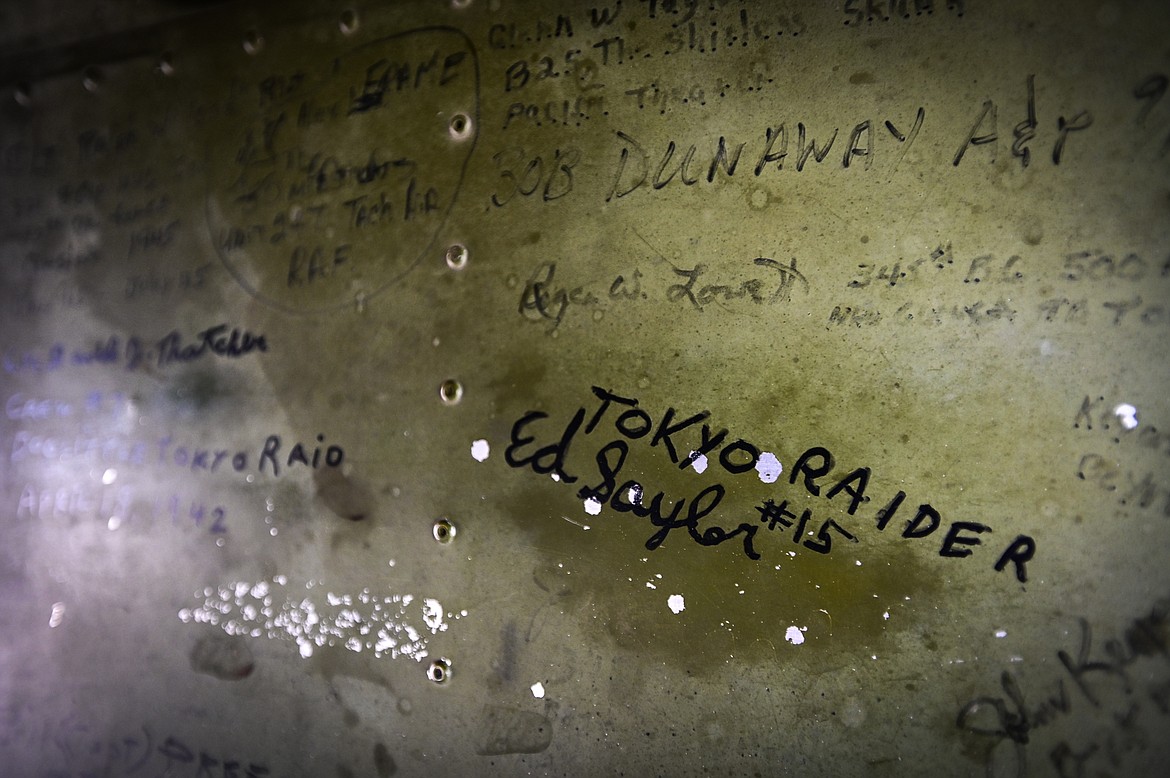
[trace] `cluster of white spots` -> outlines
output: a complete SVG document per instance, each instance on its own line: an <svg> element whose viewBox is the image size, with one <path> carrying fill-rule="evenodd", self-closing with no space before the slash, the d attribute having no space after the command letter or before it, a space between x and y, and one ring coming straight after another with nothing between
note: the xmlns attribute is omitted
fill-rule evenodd
<svg viewBox="0 0 1170 778"><path fill-rule="evenodd" d="M1118 418L1123 427L1128 430L1133 429L1138 425L1137 412L1136 407L1128 403L1121 403L1114 408L1114 413Z"/></svg>
<svg viewBox="0 0 1170 778"><path fill-rule="evenodd" d="M683 595L679 594L673 594L668 597L667 602L669 608L674 614L678 614L685 610L685 603Z"/></svg>
<svg viewBox="0 0 1170 778"><path fill-rule="evenodd" d="M232 635L295 641L302 657L309 658L317 647L340 645L353 652L372 651L375 657L408 657L421 662L427 655L427 633L432 635L448 630L448 619L457 620L467 615L467 610L445 614L440 601L423 597L420 604L412 594L394 594L377 598L366 588L356 595L325 592L323 602L319 594L301 598L291 592L279 595L273 591L287 586L287 576L277 575L269 581L237 582L196 592L195 597L202 600L201 606L179 610L180 621L215 625ZM309 581L304 588L312 589L321 582Z"/></svg>
<svg viewBox="0 0 1170 778"><path fill-rule="evenodd" d="M779 477L783 470L783 466L773 453L764 451L760 454L756 463L755 468L761 481L765 483L774 483Z"/></svg>
<svg viewBox="0 0 1170 778"><path fill-rule="evenodd" d="M651 581L647 581L645 585L650 589L657 589L656 585ZM659 573L655 574L655 578L661 580L663 576Z"/></svg>
<svg viewBox="0 0 1170 778"><path fill-rule="evenodd" d="M806 641L803 633L807 631L807 627L798 627L794 625L788 627L785 634L785 640L795 645L799 645Z"/></svg>
<svg viewBox="0 0 1170 778"><path fill-rule="evenodd" d="M472 442L471 447L471 455L477 462L483 462L487 460L490 454L490 446L487 440L483 439L479 439Z"/></svg>
<svg viewBox="0 0 1170 778"><path fill-rule="evenodd" d="M531 686L530 689L533 695L537 699L542 699L545 694L545 690L542 683L538 681Z"/></svg>
<svg viewBox="0 0 1170 778"><path fill-rule="evenodd" d="M50 628L55 628L61 624L65 613L65 604L62 602L57 602L52 605L49 623Z"/></svg>
<svg viewBox="0 0 1170 778"><path fill-rule="evenodd" d="M627 501L632 505L641 505L642 496L644 492L642 486L635 484L629 488L627 495Z"/></svg>
<svg viewBox="0 0 1170 778"><path fill-rule="evenodd" d="M584 500L584 508L586 513L593 516L596 516L600 514L602 509L602 504L596 497L589 497Z"/></svg>
<svg viewBox="0 0 1170 778"><path fill-rule="evenodd" d="M689 457L691 461L691 466L696 473L702 474L708 468L708 459L706 455L700 454L696 451L691 451Z"/></svg>

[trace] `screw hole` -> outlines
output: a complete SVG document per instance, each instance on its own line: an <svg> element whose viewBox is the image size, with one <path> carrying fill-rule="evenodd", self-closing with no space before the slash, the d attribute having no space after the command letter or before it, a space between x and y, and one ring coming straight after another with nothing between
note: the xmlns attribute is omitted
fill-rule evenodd
<svg viewBox="0 0 1170 778"><path fill-rule="evenodd" d="M445 683L450 677L450 662L444 658L433 660L428 668L427 673L428 678L433 682L439 684Z"/></svg>
<svg viewBox="0 0 1170 778"><path fill-rule="evenodd" d="M244 51L248 54L254 56L258 54L264 47L264 38L257 30L253 29L245 33L242 43Z"/></svg>
<svg viewBox="0 0 1170 778"><path fill-rule="evenodd" d="M346 9L341 13L339 21L339 29L345 35L351 35L355 33L359 26L359 21L357 13L352 9Z"/></svg>
<svg viewBox="0 0 1170 778"><path fill-rule="evenodd" d="M449 122L449 130L452 138L459 141L465 140L472 134L473 128L473 123L470 117L464 113L456 113L451 118Z"/></svg>
<svg viewBox="0 0 1170 778"><path fill-rule="evenodd" d="M464 245L456 243L451 245L445 252L445 259L449 268L453 270L461 270L466 266L469 256L468 250Z"/></svg>
<svg viewBox="0 0 1170 778"><path fill-rule="evenodd" d="M103 80L103 75L100 69L90 65L83 70L82 84L85 89L92 93L96 92L100 87Z"/></svg>
<svg viewBox="0 0 1170 778"><path fill-rule="evenodd" d="M173 56L169 51L160 55L155 67L156 72L164 76L170 76L174 75Z"/></svg>
<svg viewBox="0 0 1170 778"><path fill-rule="evenodd" d="M450 543L454 538L457 531L454 525L446 518L440 518L434 524L432 530L435 540L442 544Z"/></svg>
<svg viewBox="0 0 1170 778"><path fill-rule="evenodd" d="M439 390L440 398L445 405L454 405L460 402L463 392L463 387L456 379L446 379L440 386Z"/></svg>

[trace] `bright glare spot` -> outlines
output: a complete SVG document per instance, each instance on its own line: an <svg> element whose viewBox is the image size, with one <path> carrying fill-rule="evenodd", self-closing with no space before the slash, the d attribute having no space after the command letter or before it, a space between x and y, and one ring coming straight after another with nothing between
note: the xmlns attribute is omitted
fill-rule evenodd
<svg viewBox="0 0 1170 778"><path fill-rule="evenodd" d="M786 629L785 639L789 642L795 645L799 645L803 643L805 639L802 629L794 625Z"/></svg>
<svg viewBox="0 0 1170 778"><path fill-rule="evenodd" d="M424 598L424 604L422 609L424 621L429 629L434 633L443 629L443 616L442 607L438 600L431 598Z"/></svg>
<svg viewBox="0 0 1170 778"><path fill-rule="evenodd" d="M1135 428L1138 424L1136 407L1127 403L1121 403L1115 407L1114 413L1118 418L1124 428L1128 430Z"/></svg>
<svg viewBox="0 0 1170 778"><path fill-rule="evenodd" d="M772 452L762 452L757 461L755 467L761 481L765 483L774 483L779 477L783 470L783 466Z"/></svg>
<svg viewBox="0 0 1170 778"><path fill-rule="evenodd" d="M708 458L704 455L696 455L698 452L692 451L690 455L693 459L691 466L695 471L697 473L701 474L708 468Z"/></svg>
<svg viewBox="0 0 1170 778"><path fill-rule="evenodd" d="M535 682L530 688L532 693L535 698L540 699L544 698L545 691L543 685L539 682Z"/></svg>
<svg viewBox="0 0 1170 778"><path fill-rule="evenodd" d="M667 602L668 606L674 614L681 613L685 608L684 597L680 594L674 594L669 596Z"/></svg>
<svg viewBox="0 0 1170 778"><path fill-rule="evenodd" d="M481 462L485 461L489 457L490 451L490 446L487 440L483 439L477 439L471 445L471 455L476 461Z"/></svg>
<svg viewBox="0 0 1170 778"><path fill-rule="evenodd" d="M994 634L996 638L1003 638L1007 636L1006 630L1000 629L1001 630L996 630Z"/></svg>
<svg viewBox="0 0 1170 778"><path fill-rule="evenodd" d="M587 514L595 516L600 514L602 507L601 502L594 497L591 497L584 500L584 508Z"/></svg>
<svg viewBox="0 0 1170 778"><path fill-rule="evenodd" d="M107 526L110 531L117 530L121 524L121 518L117 516L112 516L108 519Z"/></svg>
<svg viewBox="0 0 1170 778"><path fill-rule="evenodd" d="M49 622L50 628L54 628L60 625L64 616L65 608L65 604L62 602L57 602L52 605L51 614Z"/></svg>
<svg viewBox="0 0 1170 778"><path fill-rule="evenodd" d="M105 470L102 477L102 483L105 485L111 485L116 480L117 472L114 468L110 468Z"/></svg>

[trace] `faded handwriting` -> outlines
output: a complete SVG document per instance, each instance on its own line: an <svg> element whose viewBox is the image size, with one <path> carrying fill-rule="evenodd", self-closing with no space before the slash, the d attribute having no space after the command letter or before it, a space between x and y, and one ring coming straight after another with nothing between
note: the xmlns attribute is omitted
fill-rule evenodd
<svg viewBox="0 0 1170 778"><path fill-rule="evenodd" d="M602 88L605 84L599 80L601 69L639 63L652 59L712 54L732 48L779 46L786 37L795 38L809 30L800 13L763 6L733 6L687 0L644 0L638 5L618 0L612 4L591 8L588 14L558 13L555 18L536 18L530 22L494 25L489 29L488 44L496 50L537 50L532 54L509 64L504 71L502 83L504 93L516 92L544 81L569 80L579 91ZM628 23L620 21L632 17Z"/></svg>
<svg viewBox="0 0 1170 778"><path fill-rule="evenodd" d="M1027 747L1033 732L1074 716L1077 707L1090 706L1080 714L1094 716L1102 726L1093 726L1090 737L1073 736L1058 743L1047 755L1062 778L1084 775L1089 761L1106 761L1114 770L1123 766L1125 752L1144 749L1149 744L1149 733L1138 724L1139 715L1150 710L1163 716L1170 713L1170 677L1152 680L1150 671L1137 674L1129 670L1138 661L1159 659L1165 664L1170 658L1170 598L1157 601L1148 613L1129 622L1122 638L1108 639L1100 648L1094 645L1091 624L1084 618L1078 620L1080 640L1074 654L1063 648L1054 652L1065 672L1047 687L1040 702L1029 702L1018 680L1006 669L999 678L1003 696L986 695L972 699L961 707L956 721L958 728L972 735L1011 745L1015 776L1027 775Z"/></svg>
<svg viewBox="0 0 1170 778"><path fill-rule="evenodd" d="M713 305L724 307L741 301L759 306L790 303L794 291L808 292L809 282L799 269L795 257L785 262L766 257L756 257L751 262L751 268L760 272L747 280L718 281L709 265L701 262L689 268L671 266L669 276L647 276L639 267L616 275L606 284L565 286L556 279L557 262L542 263L534 270L524 286L517 310L526 320L547 323L550 332L558 327L572 308L603 310L611 306L654 300L676 304L700 313Z"/></svg>
<svg viewBox="0 0 1170 778"><path fill-rule="evenodd" d="M965 0L920 0L843 0L842 9L846 18L842 21L845 26L861 27L876 22L888 22L894 20L906 20L944 10L953 13L956 18L962 18L966 10Z"/></svg>
<svg viewBox="0 0 1170 778"><path fill-rule="evenodd" d="M192 472L251 472L250 463L254 463L256 472L262 474L269 468L273 476L280 476L282 467L290 469L301 467L315 470L322 467L337 468L344 462L345 452L341 446L333 443L325 445L325 434L317 434L315 443L296 441L286 448L288 441L276 434L268 435L254 456L251 452L256 449L222 448L177 441L170 434L151 441L116 434L103 437L90 434L65 435L58 437L19 429L13 437L9 458L12 463L43 459L55 461L86 461L107 464L143 465L152 464L177 467Z"/></svg>
<svg viewBox="0 0 1170 778"><path fill-rule="evenodd" d="M174 778L264 778L272 773L264 763L246 762L220 752L212 752L170 734L164 736L156 734L147 724L113 737L108 736L103 728L91 726L71 716L47 727L43 741L49 763L65 762L65 769L50 769L43 774L55 778L69 778L99 775L135 776L140 775L165 775Z"/></svg>
<svg viewBox="0 0 1170 778"><path fill-rule="evenodd" d="M169 517L172 527L189 526L204 530L211 535L228 534L227 511L222 505L209 505L200 500L187 498L176 494L145 499L131 487L93 484L75 482L67 486L48 486L30 482L23 485L16 507L16 517L41 521L95 521L111 530L127 527L154 525L158 520Z"/></svg>
<svg viewBox="0 0 1170 778"><path fill-rule="evenodd" d="M174 364L192 362L207 356L223 358L238 358L253 352L268 352L267 336L235 328L228 330L229 324L219 324L196 333L193 342L185 342L180 331L173 331L151 345L135 335L124 339L117 335L112 335L94 342L92 346L68 349L64 344L56 343L44 352L30 351L17 356L6 353L3 358L4 371L8 373L48 373L67 367L78 367L96 365L120 365L129 370L138 369L151 362L160 368Z"/></svg>

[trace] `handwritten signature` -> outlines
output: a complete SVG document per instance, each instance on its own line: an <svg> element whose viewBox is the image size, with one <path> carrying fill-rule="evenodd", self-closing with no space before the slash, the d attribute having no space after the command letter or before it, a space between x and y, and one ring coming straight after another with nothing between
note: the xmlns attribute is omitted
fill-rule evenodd
<svg viewBox="0 0 1170 778"><path fill-rule="evenodd" d="M63 343L56 343L43 354L31 351L19 356L3 355L3 370L10 374L26 372L39 373L52 372L68 366L111 365L122 363L127 370L133 370L153 361L160 368L176 363L190 362L212 355L222 358L238 358L252 352L267 352L268 344L265 335L251 333L225 324L216 325L197 333L193 342L185 343L182 334L176 329L153 344L135 336L128 337L124 341L116 334L94 342L92 346L68 349Z"/></svg>
<svg viewBox="0 0 1170 778"><path fill-rule="evenodd" d="M604 308L609 306L654 298L685 306L700 313L710 306L745 301L755 305L772 305L789 302L795 289L808 293L809 284L793 257L786 263L767 257L757 257L752 260L753 267L763 269L762 274L734 283L722 281L708 282L711 274L709 265L700 262L689 268L671 266L671 283L665 284L659 281L655 289L639 267L629 274L619 274L612 279L605 292L584 285L564 286L556 281L557 262L539 264L527 280L519 301L518 312L529 321L549 323L550 331L560 325L571 308Z"/></svg>
<svg viewBox="0 0 1170 778"><path fill-rule="evenodd" d="M1029 703L1017 679L1007 670L999 677L1003 696L983 695L967 702L958 713L957 726L965 732L994 741L994 745L1010 742L1015 776L1027 774L1027 746L1033 732L1072 714L1074 698L1066 681L1071 683L1093 710L1105 712L1104 694L1120 690L1123 698L1119 708L1109 711L1113 726L1101 727L1094 739L1077 738L1073 745L1063 740L1047 754L1060 777L1085 775L1086 763L1099 755L1106 757L1114 768L1120 767L1124 751L1146 748L1148 738L1136 722L1145 702L1138 694L1134 681L1147 676L1130 674L1129 667L1141 659L1159 656L1170 660L1170 597L1158 601L1148 613L1132 621L1126 628L1123 639L1110 638L1103 645L1103 657L1094 649L1092 627L1085 618L1079 619L1080 643L1075 656L1062 648L1055 654L1067 673L1052 685L1040 703ZM1170 714L1170 679L1144 688L1146 698L1162 715ZM1106 679L1114 681L1112 689L1102 685Z"/></svg>

